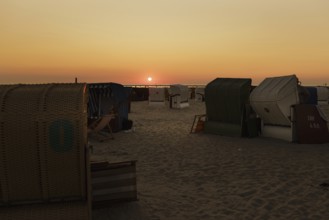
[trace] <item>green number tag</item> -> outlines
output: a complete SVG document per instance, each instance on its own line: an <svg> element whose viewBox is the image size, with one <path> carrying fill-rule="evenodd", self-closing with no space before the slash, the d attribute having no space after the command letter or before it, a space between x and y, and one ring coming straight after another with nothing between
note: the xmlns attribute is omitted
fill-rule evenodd
<svg viewBox="0 0 329 220"><path fill-rule="evenodd" d="M74 127L71 121L62 119L61 120L57 120L51 123L50 127L49 128L49 140L51 148L56 152L67 152L73 149L73 145L74 131Z"/></svg>

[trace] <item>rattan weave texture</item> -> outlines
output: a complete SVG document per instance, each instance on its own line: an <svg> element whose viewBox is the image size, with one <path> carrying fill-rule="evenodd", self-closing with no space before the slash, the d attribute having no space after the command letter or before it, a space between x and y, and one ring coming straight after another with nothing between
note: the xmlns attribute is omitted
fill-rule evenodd
<svg viewBox="0 0 329 220"><path fill-rule="evenodd" d="M87 141L87 101L86 84L44 84L40 85L6 85L0 86L0 205L56 201L86 200L87 194L87 170L85 148Z"/></svg>

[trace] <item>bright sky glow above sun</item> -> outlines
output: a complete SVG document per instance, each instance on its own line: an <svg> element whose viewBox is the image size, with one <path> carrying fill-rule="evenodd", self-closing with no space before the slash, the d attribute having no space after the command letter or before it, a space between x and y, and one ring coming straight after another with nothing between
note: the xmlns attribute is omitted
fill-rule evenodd
<svg viewBox="0 0 329 220"><path fill-rule="evenodd" d="M73 82L75 77L81 82L115 82L125 84L145 84L149 72L158 84L180 83L185 84L205 84L218 77L253 78L253 84L257 84L266 77L295 74L303 84L322 85L329 82L329 0L252 0L248 1L244 0L124 0L117 1L109 0L88 1L84 0L60 0L56 1L44 0L1 0L0 8L0 83Z"/></svg>

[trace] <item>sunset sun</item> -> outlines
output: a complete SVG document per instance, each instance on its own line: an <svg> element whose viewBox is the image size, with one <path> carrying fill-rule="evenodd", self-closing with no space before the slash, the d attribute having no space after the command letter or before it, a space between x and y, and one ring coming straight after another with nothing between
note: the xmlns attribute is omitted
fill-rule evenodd
<svg viewBox="0 0 329 220"><path fill-rule="evenodd" d="M148 77L147 80L149 82L153 81L152 80L152 77Z"/></svg>

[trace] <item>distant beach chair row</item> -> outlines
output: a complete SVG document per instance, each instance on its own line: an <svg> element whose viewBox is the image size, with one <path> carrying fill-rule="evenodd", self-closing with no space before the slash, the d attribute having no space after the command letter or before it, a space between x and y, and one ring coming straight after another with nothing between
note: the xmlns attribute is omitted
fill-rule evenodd
<svg viewBox="0 0 329 220"><path fill-rule="evenodd" d="M190 88L188 86L179 84L174 84L169 86L169 88L154 88L152 87L148 89L149 93L148 97L149 105L158 105L165 106L165 105L168 100L169 104L169 108L174 108L178 109L185 108L190 106L189 101L190 99L194 99L197 101L204 102L204 87Z"/></svg>
<svg viewBox="0 0 329 220"><path fill-rule="evenodd" d="M205 85L187 85L177 84L174 84L170 85L127 85L124 87L128 87L132 88L131 97L131 101L148 101L152 100L162 102L163 98L164 99L169 102L170 88L173 87L182 86L183 89L188 88L188 93L187 95L189 100L204 101L204 93ZM158 92L159 93L160 93L157 98L154 94ZM163 94L164 92L164 97L160 94ZM150 104L154 104L156 103L152 103Z"/></svg>

